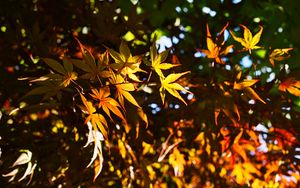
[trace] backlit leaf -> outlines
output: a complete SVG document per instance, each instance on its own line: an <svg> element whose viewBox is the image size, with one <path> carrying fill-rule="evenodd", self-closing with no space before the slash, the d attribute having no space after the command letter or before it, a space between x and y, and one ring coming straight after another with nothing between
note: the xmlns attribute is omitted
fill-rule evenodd
<svg viewBox="0 0 300 188"><path fill-rule="evenodd" d="M111 71L112 76L111 79L110 78L112 84L114 84L117 90L117 96L120 103L124 110L124 98L134 105L140 108L139 104L137 103L135 99L129 92L130 91L134 91L135 89L134 85L131 83L129 83L125 82L124 78L120 75L119 74L115 74Z"/></svg>
<svg viewBox="0 0 300 188"><path fill-rule="evenodd" d="M223 28L216 39L216 42L213 41L212 36L210 32L208 24L206 26L207 36L206 40L207 42L207 46L208 50L204 49L198 49L199 51L203 53L209 58L214 59L216 63L221 64L225 64L224 59L223 61L222 56L227 55L229 52L233 47L233 45L228 46L224 46L224 42L225 43L223 34L228 25L228 22Z"/></svg>
<svg viewBox="0 0 300 188"><path fill-rule="evenodd" d="M122 41L120 47L120 53L117 52L112 49L108 49L108 51L111 56L115 61L115 63L109 65L111 68L115 70L119 73L124 76L128 76L131 79L135 81L140 82L140 81L136 75L135 74L135 73L140 72L144 72L143 70L139 68L142 58L139 56L132 56L130 50L127 45L124 41Z"/></svg>
<svg viewBox="0 0 300 188"><path fill-rule="evenodd" d="M92 69L96 69L97 68L95 60L92 54L88 48L87 48L83 45L82 44L77 38L75 38L79 46L80 50L82 54L82 56L86 64L88 64Z"/></svg>
<svg viewBox="0 0 300 188"><path fill-rule="evenodd" d="M293 50L293 48L285 48L283 49L274 49L269 56L269 60L273 67L274 65L275 67L275 61L281 61L290 57L289 51Z"/></svg>
<svg viewBox="0 0 300 188"><path fill-rule="evenodd" d="M241 90L247 87L249 87L253 85L259 81L260 80L256 80L252 79L254 80L244 80L240 82L236 83L235 81L234 85L234 89Z"/></svg>
<svg viewBox="0 0 300 188"><path fill-rule="evenodd" d="M109 97L110 95L110 91L108 87L106 87L98 90L96 89L92 89L92 94L90 94L93 98L99 101L98 106L98 108L102 108L107 115L112 119L111 114L110 116L110 111L112 112L124 121L126 121L126 120L122 113L119 109L119 107L121 107L118 102L114 99Z"/></svg>
<svg viewBox="0 0 300 188"><path fill-rule="evenodd" d="M186 162L184 158L184 155L180 153L180 151L176 148L175 147L173 151L170 155L169 158L169 162L172 166L173 167L175 176L183 176L184 168Z"/></svg>
<svg viewBox="0 0 300 188"><path fill-rule="evenodd" d="M189 73L189 71L182 73L175 73L168 75L165 79L161 78L161 82L160 93L162 101L164 104L165 96L165 91L166 89L169 93L183 102L187 105L187 104L184 100L180 95L177 90L181 91L190 92L177 83L174 82L178 80L178 79L184 75Z"/></svg>
<svg viewBox="0 0 300 188"><path fill-rule="evenodd" d="M289 78L287 79L280 84L278 89L284 92L288 91L290 93L296 96L300 97L300 81L297 80L293 78Z"/></svg>
<svg viewBox="0 0 300 188"><path fill-rule="evenodd" d="M162 70L167 70L180 65L181 64L176 64L164 63L168 55L170 50L166 50L158 54L157 51L155 43L153 43L153 44L150 48L151 65L154 69L155 71L159 76L160 77L164 78L164 76L162 72Z"/></svg>
<svg viewBox="0 0 300 188"><path fill-rule="evenodd" d="M32 157L32 151L31 153L28 149L26 152L21 153L21 154L18 158L14 163L12 166L13 167L18 166L16 165L20 165L27 164L29 161L30 163L30 161Z"/></svg>
<svg viewBox="0 0 300 188"><path fill-rule="evenodd" d="M264 27L260 26L259 25L260 29L257 34L253 35L255 36L253 37L251 32L246 26L242 25L240 26L243 27L244 31L244 38L236 37L234 33L231 30L230 32L234 40L240 43L244 48L245 49L249 51L250 54L252 49L257 49L262 47L258 46L257 45L260 40L261 35Z"/></svg>
<svg viewBox="0 0 300 188"><path fill-rule="evenodd" d="M245 94L249 96L249 97L260 101L265 104L267 103L262 99L260 97L252 88L248 87L244 88L244 90Z"/></svg>

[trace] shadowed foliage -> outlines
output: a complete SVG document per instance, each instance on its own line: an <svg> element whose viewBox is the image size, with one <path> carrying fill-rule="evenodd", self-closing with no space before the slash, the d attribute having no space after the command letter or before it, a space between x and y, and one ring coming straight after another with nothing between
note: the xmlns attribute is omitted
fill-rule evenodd
<svg viewBox="0 0 300 188"><path fill-rule="evenodd" d="M0 187L199 187L299 187L300 176L299 167L300 102L299 53L300 41L299 2L291 0L282 1L272 0L259 1L245 0L218 0L200 1L158 0L104 1L96 0L74 1L27 0L23 1L8 0L0 2L0 122Z"/></svg>

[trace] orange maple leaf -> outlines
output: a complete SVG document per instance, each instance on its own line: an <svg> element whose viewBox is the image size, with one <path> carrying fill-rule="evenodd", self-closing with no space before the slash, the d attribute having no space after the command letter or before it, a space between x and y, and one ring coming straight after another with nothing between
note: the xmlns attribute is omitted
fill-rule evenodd
<svg viewBox="0 0 300 188"><path fill-rule="evenodd" d="M112 119L110 114L110 110L112 112L124 121L126 122L126 120L122 113L119 109L121 107L118 102L114 99L110 97L110 91L108 87L105 87L105 88L97 90L98 89L92 89L92 94L90 94L93 98L99 101L98 106L100 108L102 108L105 113Z"/></svg>
<svg viewBox="0 0 300 188"><path fill-rule="evenodd" d="M225 64L225 62L220 58L223 56L228 54L231 49L232 49L233 45L232 45L225 47L223 46L225 42L224 39L223 34L229 23L227 23L223 28L219 34L216 40L216 44L212 39L208 24L206 25L207 33L207 46L208 50L204 49L197 49L201 52L207 55L208 58L214 59L217 63L221 64ZM223 37L220 37L221 36Z"/></svg>
<svg viewBox="0 0 300 188"><path fill-rule="evenodd" d="M287 79L280 84L278 89L284 92L288 91L290 93L296 96L300 97L300 81L297 80L293 78L289 78Z"/></svg>

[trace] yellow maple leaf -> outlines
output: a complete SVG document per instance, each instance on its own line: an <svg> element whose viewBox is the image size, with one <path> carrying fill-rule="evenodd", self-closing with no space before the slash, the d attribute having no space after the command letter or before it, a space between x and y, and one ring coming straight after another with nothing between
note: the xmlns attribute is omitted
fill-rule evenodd
<svg viewBox="0 0 300 188"><path fill-rule="evenodd" d="M61 84L62 85L65 87L67 87L70 83L71 82L77 79L77 74L74 72L68 72L68 74L67 72L65 76L64 74L63 80Z"/></svg>
<svg viewBox="0 0 300 188"><path fill-rule="evenodd" d="M119 74L114 74L113 70L112 72L111 70L111 77L110 79L111 83L115 85L117 92L116 91L117 97L120 103L124 110L124 98L134 105L140 108L139 104L137 103L135 99L129 92L130 91L134 91L135 89L134 84L126 82L125 81L123 77Z"/></svg>
<svg viewBox="0 0 300 188"><path fill-rule="evenodd" d="M234 84L233 88L237 90L243 90L246 95L251 98L256 99L260 101L265 104L267 103L262 99L260 97L250 86L251 86L258 82L259 80L254 79L252 80L248 80L244 79L243 81L238 82L234 82ZM237 76L237 79L240 79L241 75L241 72L239 72Z"/></svg>
<svg viewBox="0 0 300 188"><path fill-rule="evenodd" d="M234 82L234 86L233 87L234 89L241 90L247 87L249 87L253 85L259 81L260 80L255 79L249 80L246 80L246 79L242 81L237 83L238 82Z"/></svg>
<svg viewBox="0 0 300 188"><path fill-rule="evenodd" d="M161 86L159 92L160 90L160 94L163 104L165 100L165 94L167 90L171 95L172 95L180 100L185 104L187 105L187 104L184 100L180 95L177 90L191 93L179 84L174 82L177 80L182 76L189 73L191 71L186 71L188 72L178 73L174 73L169 75L165 78L161 78Z"/></svg>
<svg viewBox="0 0 300 188"><path fill-rule="evenodd" d="M225 47L223 46L225 42L224 39L223 34L228 25L228 22L223 28L219 34L216 41L218 41L215 43L212 39L208 24L206 25L207 33L207 46L208 50L204 49L197 49L201 52L205 54L206 54L207 57L215 60L217 62L215 63L224 64L226 63L220 58L223 56L228 54L230 50L231 48L232 50L233 45L232 45ZM222 38L220 37L221 35L222 37Z"/></svg>
<svg viewBox="0 0 300 188"><path fill-rule="evenodd" d="M135 81L140 82L140 81L136 75L135 74L135 73L140 72L146 72L139 68L139 67L141 63L141 57L139 56L132 56L132 55L129 48L126 43L122 41L119 49L120 53L117 52L112 49L108 49L109 53L111 56L115 61L115 63L109 65L112 69L119 71L117 72L122 74L120 75L126 76Z"/></svg>
<svg viewBox="0 0 300 188"><path fill-rule="evenodd" d="M158 54L157 53L157 49L155 43L150 48L150 51L151 65L154 69L154 70L159 76L160 77L164 78L164 76L162 72L162 70L167 70L180 65L181 64L176 64L164 63L168 55L169 51L170 50L166 50Z"/></svg>
<svg viewBox="0 0 300 188"><path fill-rule="evenodd" d="M81 109L86 113L88 114L88 116L85 120L84 124L86 124L89 122L90 122L95 130L101 129L100 130L101 132L105 138L108 138L108 134L107 133L106 128L108 128L107 122L103 115L96 113L95 114L96 110L91 102L89 101L80 93L80 96L82 101L84 105Z"/></svg>
<svg viewBox="0 0 300 188"><path fill-rule="evenodd" d="M240 26L243 27L244 31L244 38L242 38L235 36L235 35L231 30L230 32L234 40L240 43L244 48L244 49L248 50L251 55L251 49L257 49L262 47L258 46L257 45L260 40L261 35L263 30L263 28L262 26L258 26L260 27L260 30L253 36L251 32L246 26L242 25Z"/></svg>
<svg viewBox="0 0 300 188"><path fill-rule="evenodd" d="M253 179L253 174L256 174L257 176L261 176L261 172L257 170L257 169L253 164L249 162L244 162L246 163L238 163L234 165L234 168L232 172L231 171L231 175L235 177L236 182L239 184L244 184L248 182L249 182L249 180Z"/></svg>
<svg viewBox="0 0 300 188"><path fill-rule="evenodd" d="M118 145L119 151L123 159L127 158L126 157L126 152L127 154L126 149L126 148L122 140L120 139L118 139Z"/></svg>
<svg viewBox="0 0 300 188"><path fill-rule="evenodd" d="M186 162L184 158L184 155L180 153L180 151L176 148L175 147L173 151L170 155L169 158L169 162L172 166L173 167L175 176L183 176L184 168L184 166Z"/></svg>
<svg viewBox="0 0 300 188"><path fill-rule="evenodd" d="M283 49L274 49L269 56L269 60L272 66L274 67L275 63L275 59L277 61L281 61L289 57L290 57L289 51L293 50L293 48L285 48Z"/></svg>

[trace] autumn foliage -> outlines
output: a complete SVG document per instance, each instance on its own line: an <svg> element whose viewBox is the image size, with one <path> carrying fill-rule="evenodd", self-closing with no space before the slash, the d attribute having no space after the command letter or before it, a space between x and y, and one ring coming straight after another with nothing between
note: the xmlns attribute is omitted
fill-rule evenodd
<svg viewBox="0 0 300 188"><path fill-rule="evenodd" d="M92 187L235 187L298 187L300 179L299 150L299 140L298 136L300 83L296 76L286 71L284 61L290 58L293 48L285 46L281 48L266 48L261 43L265 31L263 25L233 27L230 22L218 27L220 32L212 31L209 21L205 27L204 45L193 47L202 57L191 62L185 61L185 54L180 53L180 46L162 50L157 43L158 38L154 33L145 44L137 44L135 40L118 39L117 46L107 43L91 47L84 43L77 34L73 33L73 51L59 52L55 56L38 58L39 65L44 69L38 76L21 77L30 87L19 99L19 107L4 107L7 118L18 123L26 135L29 131L35 143L14 151L14 157L9 159L8 149L3 150L3 166L1 170L3 178L8 185L51 186L60 184L67 187L77 186ZM258 74L260 61L275 69L282 70L272 79L267 81ZM46 165L48 157L42 153L46 150L36 150L50 140L55 137L55 144L51 150L59 153L47 153L51 156L51 164ZM239 62L245 56L251 57L252 65L244 68ZM39 126L49 126L38 130L25 128L35 121L40 122ZM263 61L256 58L261 52L265 53ZM41 177L47 173L47 180ZM59 155L59 159L55 159L54 155ZM197 69L191 67L197 65Z"/></svg>

